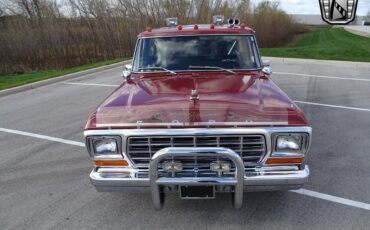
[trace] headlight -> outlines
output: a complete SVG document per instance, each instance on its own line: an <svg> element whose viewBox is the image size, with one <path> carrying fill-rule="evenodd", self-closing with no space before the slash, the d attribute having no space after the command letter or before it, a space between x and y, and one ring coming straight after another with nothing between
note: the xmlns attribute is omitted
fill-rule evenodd
<svg viewBox="0 0 370 230"><path fill-rule="evenodd" d="M102 140L97 140L93 142L94 149L96 153L117 153L117 144L116 140L112 139L104 139Z"/></svg>
<svg viewBox="0 0 370 230"><path fill-rule="evenodd" d="M304 133L289 133L287 134L276 134L275 139L275 151L278 152L286 152L301 153L305 153L308 146L308 134Z"/></svg>
<svg viewBox="0 0 370 230"><path fill-rule="evenodd" d="M102 157L110 155L117 155L117 157L120 153L121 138L118 136L88 136L86 140L87 140L87 146L91 156L93 157L97 157L102 156Z"/></svg>

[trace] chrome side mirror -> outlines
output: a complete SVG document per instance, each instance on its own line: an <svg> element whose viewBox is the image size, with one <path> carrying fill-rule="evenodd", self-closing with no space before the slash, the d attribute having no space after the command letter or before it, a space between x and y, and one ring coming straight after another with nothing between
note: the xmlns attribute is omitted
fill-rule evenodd
<svg viewBox="0 0 370 230"><path fill-rule="evenodd" d="M124 69L122 73L122 77L126 79L124 80L127 80L131 74L132 66L131 64L126 64L125 66L124 64Z"/></svg>
<svg viewBox="0 0 370 230"><path fill-rule="evenodd" d="M272 73L272 71L270 65L270 61L268 60L262 60L262 72L268 75L271 75Z"/></svg>

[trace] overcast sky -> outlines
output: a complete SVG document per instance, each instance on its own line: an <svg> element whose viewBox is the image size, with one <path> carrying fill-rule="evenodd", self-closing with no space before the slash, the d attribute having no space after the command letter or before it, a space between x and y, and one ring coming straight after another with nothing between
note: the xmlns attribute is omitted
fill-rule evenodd
<svg viewBox="0 0 370 230"><path fill-rule="evenodd" d="M281 8L290 14L320 14L320 11L319 0L280 0L280 2ZM370 0L358 0L358 5L356 15L366 15L367 13L370 9ZM262 1L263 0L251 0L255 3ZM276 0L272 0L270 1L274 1Z"/></svg>

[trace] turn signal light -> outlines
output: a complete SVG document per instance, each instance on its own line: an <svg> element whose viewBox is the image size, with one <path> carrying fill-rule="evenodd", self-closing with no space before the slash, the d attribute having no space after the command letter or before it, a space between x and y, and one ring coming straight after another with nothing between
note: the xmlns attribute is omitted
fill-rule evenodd
<svg viewBox="0 0 370 230"><path fill-rule="evenodd" d="M94 160L95 167L96 166L128 166L128 162L125 160Z"/></svg>
<svg viewBox="0 0 370 230"><path fill-rule="evenodd" d="M289 164L287 163L294 164L301 164L303 162L303 158L268 158L266 162L266 164Z"/></svg>

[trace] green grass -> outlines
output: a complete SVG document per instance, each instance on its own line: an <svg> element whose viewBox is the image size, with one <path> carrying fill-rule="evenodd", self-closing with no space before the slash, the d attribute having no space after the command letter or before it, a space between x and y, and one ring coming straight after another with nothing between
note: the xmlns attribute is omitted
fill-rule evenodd
<svg viewBox="0 0 370 230"><path fill-rule="evenodd" d="M81 71L102 66L111 64L123 61L125 59L115 59L113 60L103 61L84 65L65 69L57 70L51 70L36 72L20 74L4 75L0 75L0 90L6 89L19 86L26 84L35 82L52 78Z"/></svg>
<svg viewBox="0 0 370 230"><path fill-rule="evenodd" d="M342 28L329 28L303 34L293 43L286 47L276 48L265 48L261 49L261 55L265 56L278 57L306 58L311 59L338 60L370 62L370 38L365 37L353 34L346 31Z"/></svg>

